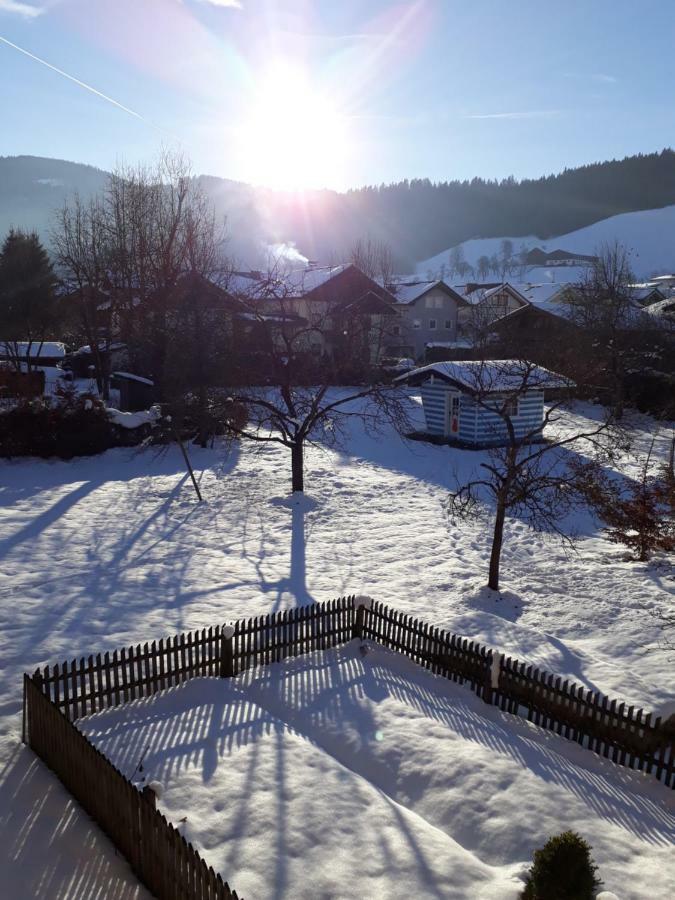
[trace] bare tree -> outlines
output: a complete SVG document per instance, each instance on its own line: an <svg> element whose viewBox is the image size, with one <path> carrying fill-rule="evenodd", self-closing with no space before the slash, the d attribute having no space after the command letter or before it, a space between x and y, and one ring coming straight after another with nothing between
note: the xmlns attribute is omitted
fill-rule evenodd
<svg viewBox="0 0 675 900"><path fill-rule="evenodd" d="M385 328L383 321L390 314L379 311L377 304L363 306L307 299L291 275L276 268L257 281L246 296L239 297L250 329L245 343L247 368L242 371L240 380L246 385L231 391L223 407L226 416L233 403L247 410L247 424L236 424L230 415L230 428L243 438L258 442L280 444L290 450L292 492L303 492L305 485L305 447L317 441L330 446L340 445L344 439L348 422L357 419L366 430L376 431L386 423L393 423L403 429L405 422L403 396L398 388L378 382L375 365Z"/></svg>
<svg viewBox="0 0 675 900"><path fill-rule="evenodd" d="M488 460L479 464L480 476L459 485L448 499L447 510L452 519L464 519L484 511L486 503L495 506L488 577L488 587L499 590L501 556L504 539L504 528L507 517L517 516L536 530L552 531L565 540L569 540L560 523L575 501L576 470L571 464L575 451L594 449L607 452L611 449L612 421L610 416L598 423L589 423L589 427L562 428L564 399L560 397L544 408L543 424L524 426L518 415L519 405L531 392L564 391L566 382L557 375L524 360L478 361L471 377L473 398L478 407L489 414L496 445L487 450ZM542 439L543 427L556 429Z"/></svg>
<svg viewBox="0 0 675 900"><path fill-rule="evenodd" d="M385 287L393 282L395 273L392 250L386 242L380 241L368 237L356 239L349 253L349 261L367 275Z"/></svg>
<svg viewBox="0 0 675 900"><path fill-rule="evenodd" d="M95 197L86 202L76 194L58 213L52 231L52 241L58 268L66 298L77 305L83 331L89 345L95 367L99 393L107 401L109 397L109 349L113 339L116 298L110 290L111 249L108 243L105 222L105 208L101 198Z"/></svg>
<svg viewBox="0 0 675 900"><path fill-rule="evenodd" d="M643 365L646 346L652 341L653 324L633 300L631 285L634 280L628 252L624 246L616 241L602 246L594 264L588 271L583 281L567 296L569 319L580 328L582 339L578 344L583 358L581 362L587 369L589 358L596 382L608 387L614 413L617 418L622 417L625 401L626 375L633 364Z"/></svg>
<svg viewBox="0 0 675 900"><path fill-rule="evenodd" d="M476 274L479 280L483 281L487 279L490 273L491 267L490 257L484 254L477 259Z"/></svg>
<svg viewBox="0 0 675 900"><path fill-rule="evenodd" d="M518 276L522 282L527 274L529 251L525 243L521 241L517 256L517 264Z"/></svg>
<svg viewBox="0 0 675 900"><path fill-rule="evenodd" d="M451 277L457 276L463 278L473 273L473 267L467 262L465 258L463 245L461 244L452 248L449 258L449 270Z"/></svg>
<svg viewBox="0 0 675 900"><path fill-rule="evenodd" d="M224 225L219 224L199 182L193 178L187 160L182 155L164 150L152 166L119 166L111 175L103 194L86 203L76 196L61 209L52 232L59 268L65 283L78 304L95 363L100 391L107 400L109 377L109 348L114 339L127 343L134 364L152 376L162 393L193 387L176 376L189 370L171 365L171 356L186 344L188 310L175 307L176 290L183 278L200 278L211 284L225 279L228 268L224 254ZM208 334L214 323L205 320L200 326L202 334ZM209 358L196 340L194 351L204 360Z"/></svg>
<svg viewBox="0 0 675 900"><path fill-rule="evenodd" d="M514 255L513 242L509 239L502 239L500 247L500 251L498 259L499 263L499 272L501 280L505 281L512 272L514 267Z"/></svg>

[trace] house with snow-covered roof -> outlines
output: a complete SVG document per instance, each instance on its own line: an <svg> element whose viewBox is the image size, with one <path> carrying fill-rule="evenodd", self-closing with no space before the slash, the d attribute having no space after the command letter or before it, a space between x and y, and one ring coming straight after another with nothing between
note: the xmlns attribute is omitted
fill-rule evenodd
<svg viewBox="0 0 675 900"><path fill-rule="evenodd" d="M460 332L463 337L477 341L485 340L488 335L498 332L500 322L518 315L523 321L540 320L538 313L544 313L543 322L551 324L550 316L566 320L570 319L571 305L576 289L575 284L570 282L520 283L503 282L498 284L466 284L463 293L469 304L460 313Z"/></svg>
<svg viewBox="0 0 675 900"><path fill-rule="evenodd" d="M629 286L631 292L631 296L634 301L644 307L648 306L666 299L668 293L666 289L662 289L651 283L636 283Z"/></svg>
<svg viewBox="0 0 675 900"><path fill-rule="evenodd" d="M675 327L675 297L671 297L660 300L645 307L645 313L654 319L672 327Z"/></svg>
<svg viewBox="0 0 675 900"><path fill-rule="evenodd" d="M426 349L429 344L454 346L458 339L459 310L468 302L454 289L441 280L410 278L386 286L394 297L397 317L390 334L385 353L390 357L406 357L416 359L424 359Z"/></svg>
<svg viewBox="0 0 675 900"><path fill-rule="evenodd" d="M39 366L56 366L62 362L66 354L65 345L59 341L22 340L18 341L0 341L0 361L9 362L17 366L29 363L34 367Z"/></svg>
<svg viewBox="0 0 675 900"><path fill-rule="evenodd" d="M511 440L511 429L515 440L525 442L537 442L543 439L545 391L571 387L571 382L548 369L520 359L471 361L446 361L424 366L399 377L395 382L420 388L428 436L462 446L473 448L507 445Z"/></svg>
<svg viewBox="0 0 675 900"><path fill-rule="evenodd" d="M318 359L327 354L334 358L358 356L372 364L378 363L385 352L385 347L395 315L395 300L391 293L352 264L332 266L311 266L293 269L280 269L271 273L253 272L236 272L228 281L228 291L238 298L241 305L240 317L249 321L251 332L262 326L281 337L301 334L308 352Z"/></svg>

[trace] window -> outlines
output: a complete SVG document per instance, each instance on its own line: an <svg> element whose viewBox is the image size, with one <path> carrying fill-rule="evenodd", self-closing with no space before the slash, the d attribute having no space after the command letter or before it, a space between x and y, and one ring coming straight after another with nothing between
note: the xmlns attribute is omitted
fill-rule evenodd
<svg viewBox="0 0 675 900"><path fill-rule="evenodd" d="M495 411L502 415L510 417L517 417L519 409L517 397L509 397L502 395L496 394L492 396L490 405Z"/></svg>
<svg viewBox="0 0 675 900"><path fill-rule="evenodd" d="M509 305L509 297L507 293L501 292L490 299L490 305L495 311L504 313L508 311Z"/></svg>
<svg viewBox="0 0 675 900"><path fill-rule="evenodd" d="M399 325L394 325L392 328L392 334L396 336L400 336L401 332L401 326Z"/></svg>
<svg viewBox="0 0 675 900"><path fill-rule="evenodd" d="M436 330L437 324L437 320L435 319L430 319L429 322L429 330Z"/></svg>
<svg viewBox="0 0 675 900"><path fill-rule="evenodd" d="M453 330L454 324L452 319L446 319L445 322L444 326L446 330L451 331Z"/></svg>
<svg viewBox="0 0 675 900"><path fill-rule="evenodd" d="M420 329L421 327L421 321L418 319L414 319L413 322L413 328L416 329Z"/></svg>
<svg viewBox="0 0 675 900"><path fill-rule="evenodd" d="M427 296L425 299L425 305L427 309L443 309L443 297L439 296Z"/></svg>

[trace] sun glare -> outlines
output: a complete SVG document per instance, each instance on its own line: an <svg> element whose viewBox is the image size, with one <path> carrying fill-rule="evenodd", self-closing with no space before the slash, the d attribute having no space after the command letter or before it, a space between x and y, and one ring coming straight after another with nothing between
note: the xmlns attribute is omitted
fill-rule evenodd
<svg viewBox="0 0 675 900"><path fill-rule="evenodd" d="M247 180L279 189L291 190L333 186L345 180L349 144L345 119L328 93L316 88L302 68L286 63L275 63L262 75L255 88L252 103L239 130L240 150Z"/></svg>

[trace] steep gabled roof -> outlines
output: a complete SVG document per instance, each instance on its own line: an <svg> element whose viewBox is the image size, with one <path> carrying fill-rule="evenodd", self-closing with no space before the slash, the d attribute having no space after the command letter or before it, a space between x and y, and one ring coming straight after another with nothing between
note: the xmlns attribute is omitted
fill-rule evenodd
<svg viewBox="0 0 675 900"><path fill-rule="evenodd" d="M415 279L393 283L387 286L389 291L394 297L397 304L404 305L413 305L422 297L433 289L439 289L451 297L460 305L466 305L467 301L457 290L442 280Z"/></svg>
<svg viewBox="0 0 675 900"><path fill-rule="evenodd" d="M504 281L505 282L483 284L471 283L467 284L463 293L463 296L468 304L474 306L489 300L494 297L504 292L509 294L523 306L527 303L526 298L511 283Z"/></svg>
<svg viewBox="0 0 675 900"><path fill-rule="evenodd" d="M193 309L225 311L235 311L240 308L238 301L225 289L211 280L196 272L189 272L180 276L168 292L158 291L151 300L166 309Z"/></svg>
<svg viewBox="0 0 675 900"><path fill-rule="evenodd" d="M380 305L393 306L395 299L391 293L352 264L345 264L336 266L299 268L267 274L260 272L233 272L228 281L228 291L246 300L301 299L324 301L345 308L354 308L367 296L378 298Z"/></svg>

